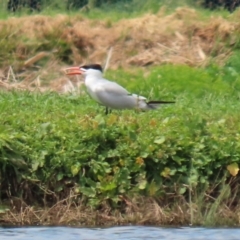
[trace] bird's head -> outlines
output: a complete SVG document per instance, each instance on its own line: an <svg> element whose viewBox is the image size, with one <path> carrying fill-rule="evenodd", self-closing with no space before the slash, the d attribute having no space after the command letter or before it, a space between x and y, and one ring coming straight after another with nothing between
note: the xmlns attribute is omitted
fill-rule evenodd
<svg viewBox="0 0 240 240"><path fill-rule="evenodd" d="M85 65L78 67L70 67L65 69L66 76L67 75L85 75L83 76L90 75L97 75L102 74L103 71L101 65L97 64L91 64L89 65Z"/></svg>

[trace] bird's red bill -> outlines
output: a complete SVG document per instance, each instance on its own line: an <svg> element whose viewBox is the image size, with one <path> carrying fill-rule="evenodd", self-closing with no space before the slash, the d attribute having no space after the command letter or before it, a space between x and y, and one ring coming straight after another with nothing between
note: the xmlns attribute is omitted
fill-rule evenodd
<svg viewBox="0 0 240 240"><path fill-rule="evenodd" d="M70 67L68 68L67 68L64 70L66 75L81 75L82 73L79 67Z"/></svg>

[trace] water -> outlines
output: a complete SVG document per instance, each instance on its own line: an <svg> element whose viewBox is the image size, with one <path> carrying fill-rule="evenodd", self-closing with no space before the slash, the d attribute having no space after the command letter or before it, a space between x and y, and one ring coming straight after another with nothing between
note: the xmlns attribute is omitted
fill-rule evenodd
<svg viewBox="0 0 240 240"><path fill-rule="evenodd" d="M99 228L81 228L59 227L32 227L10 228L0 228L0 240L44 240L48 239L55 240L120 240L176 240L213 240L240 240L240 229L222 228L217 228L213 229L207 228L190 228L186 227L180 228L172 228L129 226L123 227Z"/></svg>

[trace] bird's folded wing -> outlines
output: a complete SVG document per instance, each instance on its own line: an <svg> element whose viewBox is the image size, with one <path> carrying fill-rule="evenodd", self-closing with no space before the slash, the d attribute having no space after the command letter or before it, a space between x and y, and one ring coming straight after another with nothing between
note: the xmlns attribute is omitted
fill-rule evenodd
<svg viewBox="0 0 240 240"><path fill-rule="evenodd" d="M107 81L100 84L96 87L96 92L100 94L110 95L115 96L125 96L131 94L128 91L121 86L116 83L108 81Z"/></svg>

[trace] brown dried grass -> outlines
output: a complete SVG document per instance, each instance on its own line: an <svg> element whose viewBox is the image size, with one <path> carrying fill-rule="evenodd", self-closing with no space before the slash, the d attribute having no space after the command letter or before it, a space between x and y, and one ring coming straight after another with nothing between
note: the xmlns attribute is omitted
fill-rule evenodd
<svg viewBox="0 0 240 240"><path fill-rule="evenodd" d="M113 70L121 66L127 68L133 65L139 66L156 65L167 63L176 64L187 64L193 66L206 66L213 57L212 54L214 51L214 61L219 64L223 64L232 52L226 48L226 40L234 44L235 38L234 32L239 28L239 23L235 21L237 17L240 13L236 11L235 15L227 20L220 17L213 17L207 20L202 20L198 13L194 10L189 8L179 8L173 13L167 16L162 8L158 14L148 14L144 16L133 19L126 19L109 25L109 20L92 20L84 19L80 16L72 16L60 15L53 17L37 15L18 18L10 18L4 21L0 21L0 31L4 30L8 32L8 38L13 37L20 40L23 35L27 41L18 40L15 50L15 61L13 67L19 77L19 81L29 79L22 83L15 85L4 81L6 79L9 66L7 59L5 64L0 70L1 88L20 88L26 84L27 88L38 76L47 87L49 89L54 91L65 92L72 89L69 84L70 80L64 77L60 69L66 65L61 61L56 54L62 50L55 46L51 49L38 51L40 45L43 49L47 41L53 40L57 42L62 41L66 42L70 49L71 53L69 57L73 64L82 64L88 62L94 62L103 63L106 57L106 53L108 48L113 46L113 52L110 66ZM41 67L37 65L38 61L46 57L46 64ZM46 89L41 86L43 91Z"/></svg>
<svg viewBox="0 0 240 240"><path fill-rule="evenodd" d="M9 210L0 213L0 223L3 225L60 225L83 226L91 226L102 225L106 226L130 224L147 225L202 225L206 224L211 226L216 225L221 225L238 226L240 223L240 205L238 204L230 209L226 204L222 203L218 204L215 213L210 212L214 202L213 200L211 204L208 202L189 203L182 197L176 197L173 202L166 203L166 201L150 197L135 197L131 199L124 197L122 199L121 207L113 209L107 202L103 203L101 207L97 209L86 207L83 203L79 202L79 196L71 192L69 196L50 207L40 207L27 205L23 200L16 198L11 198L10 203Z"/></svg>
<svg viewBox="0 0 240 240"><path fill-rule="evenodd" d="M214 197L205 192L199 193L192 191L185 196L172 193L168 193L163 197L155 197L135 195L133 196L119 195L118 205L112 205L110 200L105 200L100 203L97 208L91 207L85 203L87 199L75 191L74 187L63 193L62 198L57 197L57 194L51 191L45 191L41 205L32 203L28 204L21 198L13 197L8 191L8 198L1 202L0 221L1 225L60 225L83 226L107 226L133 224L142 225L182 225L229 226L240 226L240 206L237 194L238 190L237 186L232 190L232 194L228 194L229 186L225 185ZM55 196L49 198L46 196Z"/></svg>

